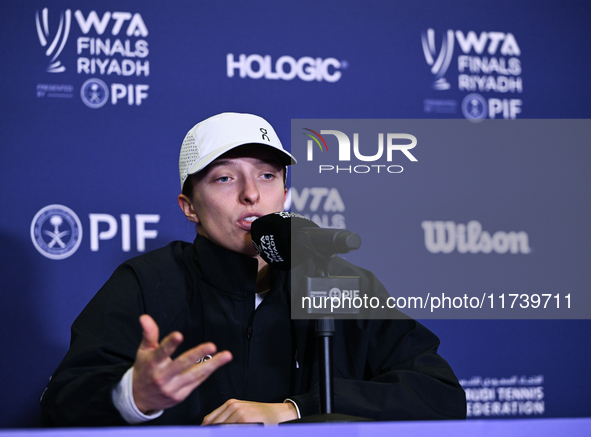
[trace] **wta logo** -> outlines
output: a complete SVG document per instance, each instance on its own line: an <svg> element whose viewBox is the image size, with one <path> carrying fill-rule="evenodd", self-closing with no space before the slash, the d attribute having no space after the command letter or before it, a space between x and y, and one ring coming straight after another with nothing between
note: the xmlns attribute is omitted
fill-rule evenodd
<svg viewBox="0 0 591 437"><path fill-rule="evenodd" d="M434 76L433 88L437 90L450 90L450 85L444 77L447 72L452 60L456 41L463 54L458 57L458 68L460 73L467 71L472 75L462 74L458 77L460 89L503 92L521 92L522 88L521 81L514 78L521 73L521 65L518 57L521 51L514 36L510 33L498 32L482 32L478 36L474 31L470 31L466 34L459 30L454 31L450 29L442 35L440 48L437 52L434 29L430 28L426 32L422 32L422 47L426 62L431 68L431 72ZM489 79L489 75L495 73L499 78L492 77L493 83ZM488 56L480 57L486 51ZM479 76L482 72L488 76ZM500 53L501 57L497 58L496 54ZM510 56L509 60L503 57Z"/></svg>
<svg viewBox="0 0 591 437"><path fill-rule="evenodd" d="M435 37L435 33L433 29L428 29L428 31L422 33L422 43L424 55L427 62L431 69L431 73L436 77L432 87L437 90L446 90L450 88L450 85L444 77L452 60L454 45L454 34L453 30L449 30L443 35L440 52L438 56L436 50Z"/></svg>
<svg viewBox="0 0 591 437"><path fill-rule="evenodd" d="M41 19L38 11L36 12L35 19L37 32L40 44L43 48L47 47L45 55L50 58L49 64L46 71L52 73L59 73L64 72L66 68L62 65L58 57L62 51L68 39L71 25L71 11L68 9L60 14L60 22L52 41L50 42L50 35L48 13L48 8L44 8L41 12Z"/></svg>

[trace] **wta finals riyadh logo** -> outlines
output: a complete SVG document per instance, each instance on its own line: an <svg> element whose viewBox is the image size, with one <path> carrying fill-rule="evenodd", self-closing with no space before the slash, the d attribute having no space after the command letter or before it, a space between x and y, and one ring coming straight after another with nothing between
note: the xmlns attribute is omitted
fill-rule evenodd
<svg viewBox="0 0 591 437"><path fill-rule="evenodd" d="M80 245L82 238L82 228L81 223L77 215L70 209L62 205L53 204L42 208L33 218L30 231L33 244L38 251L45 257L56 260L60 260L68 257L75 253Z"/></svg>
<svg viewBox="0 0 591 437"><path fill-rule="evenodd" d="M450 85L443 76L445 75L450 64L452 58L454 46L454 31L449 29L442 39L441 48L436 60L435 58L436 54L435 41L435 33L433 29L428 29L426 33L422 32L422 45L425 58L429 66L431 66L431 73L435 75L435 80L432 87L437 90L446 90L450 88Z"/></svg>
<svg viewBox="0 0 591 437"><path fill-rule="evenodd" d="M46 71L52 73L60 73L65 71L66 69L57 58L62 51L67 41L69 34L71 22L71 12L69 9L60 14L60 20L58 28L51 42L49 42L50 33L49 28L48 9L44 8L41 12L41 20L39 15L39 11L36 11L36 24L37 32L41 46L44 47L48 46L45 55L51 58Z"/></svg>
<svg viewBox="0 0 591 437"><path fill-rule="evenodd" d="M308 161L313 161L313 139L320 148L322 153L325 149L328 153L328 148L326 143L323 137L317 132L307 128L303 129L313 133L316 137L307 133L302 133L312 139L307 141L307 157ZM322 146L324 144L324 150ZM322 141L321 145L320 141Z"/></svg>

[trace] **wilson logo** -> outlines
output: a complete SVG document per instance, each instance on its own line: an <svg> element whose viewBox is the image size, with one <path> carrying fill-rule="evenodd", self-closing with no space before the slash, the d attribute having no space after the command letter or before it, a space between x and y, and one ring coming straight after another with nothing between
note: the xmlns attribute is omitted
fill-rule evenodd
<svg viewBox="0 0 591 437"><path fill-rule="evenodd" d="M498 231L493 234L483 230L480 222L474 220L464 224L457 224L451 221L422 221L422 227L424 231L425 246L430 253L450 253L456 250L460 253L489 253L494 252L501 254L509 253L514 254L527 254L531 253L527 233L523 231L519 232L510 232Z"/></svg>

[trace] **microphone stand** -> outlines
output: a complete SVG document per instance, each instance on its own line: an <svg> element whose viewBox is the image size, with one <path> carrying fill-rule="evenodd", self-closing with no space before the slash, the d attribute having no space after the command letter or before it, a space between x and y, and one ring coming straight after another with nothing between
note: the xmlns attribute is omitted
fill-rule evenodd
<svg viewBox="0 0 591 437"><path fill-rule="evenodd" d="M315 423L373 421L371 419L334 413L334 391L332 367L332 338L335 334L335 319L328 310L315 312L328 315L316 319L315 330L317 341L319 368L320 414L310 416L283 423ZM307 292L310 297L314 280L322 281L324 289L331 290L335 287L342 289L343 280L348 281L354 278L332 277L328 275L328 265L335 254L328 255L321 253L310 244L310 248L314 254L312 258L321 276L320 278L307 278ZM349 250L355 250L358 246ZM355 278L358 284L359 278Z"/></svg>
<svg viewBox="0 0 591 437"><path fill-rule="evenodd" d="M332 340L335 330L333 317L328 317L316 320L316 333L319 357L320 401L320 408L321 414L333 414L334 394L332 368Z"/></svg>

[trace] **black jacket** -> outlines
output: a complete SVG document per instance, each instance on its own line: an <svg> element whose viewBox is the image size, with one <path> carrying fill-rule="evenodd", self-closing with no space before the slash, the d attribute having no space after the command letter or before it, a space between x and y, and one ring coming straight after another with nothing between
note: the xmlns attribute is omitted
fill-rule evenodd
<svg viewBox="0 0 591 437"><path fill-rule="evenodd" d="M303 417L319 413L318 374L313 320L290 320L290 278L288 273L275 271L271 290L255 311L257 260L222 249L199 235L193 244L174 242L163 248L141 255L122 264L87 306L73 324L70 350L54 374L41 400L43 423L47 426L117 426L126 424L112 403L111 392L133 363L142 335L138 318L143 314L150 314L159 326L161 339L172 331L180 331L185 337L175 356L205 341L213 341L220 350L230 350L234 356L233 361L219 369L184 401L149 423L154 425L200 424L203 417L231 398L263 402L282 402L288 397L297 403ZM439 342L437 337L416 321L408 320L337 320L333 348L335 412L382 420L463 419L466 413L465 395L450 367L436 352ZM372 274L339 259L333 274L354 273L360 276L362 287L382 292L383 287Z"/></svg>

